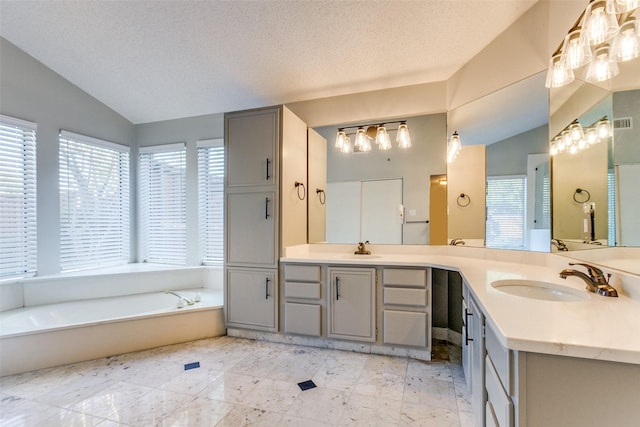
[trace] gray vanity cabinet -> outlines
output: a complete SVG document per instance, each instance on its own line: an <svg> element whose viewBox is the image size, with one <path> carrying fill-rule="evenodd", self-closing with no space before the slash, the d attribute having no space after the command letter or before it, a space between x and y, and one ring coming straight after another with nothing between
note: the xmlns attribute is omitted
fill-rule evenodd
<svg viewBox="0 0 640 427"><path fill-rule="evenodd" d="M485 424L485 334L485 318L469 289L468 285L465 283L463 287L462 314L463 318L462 341L462 363L466 381L471 393L471 401L475 425L481 426Z"/></svg>
<svg viewBox="0 0 640 427"><path fill-rule="evenodd" d="M252 268L226 268L226 276L227 292L225 298L227 325L238 327L270 331L276 331L278 291L277 270Z"/></svg>
<svg viewBox="0 0 640 427"><path fill-rule="evenodd" d="M227 187L232 188L262 186L276 186L278 182L278 160L280 108L268 108L230 113L225 116L225 138L227 142Z"/></svg>
<svg viewBox="0 0 640 427"><path fill-rule="evenodd" d="M359 341L372 342L376 341L376 268L327 267L329 293L328 337Z"/></svg>
<svg viewBox="0 0 640 427"><path fill-rule="evenodd" d="M319 337L322 333L321 323L322 319L322 271L320 265L309 265L287 264L282 267L284 271L283 292L284 306L283 310L284 320L284 332L288 334L305 335Z"/></svg>
<svg viewBox="0 0 640 427"><path fill-rule="evenodd" d="M431 282L429 278L430 270L415 269L383 268L383 344L399 345L424 348L430 348L431 344L430 334L431 314L430 310L431 304Z"/></svg>
<svg viewBox="0 0 640 427"><path fill-rule="evenodd" d="M231 192L227 194L226 202L227 243L225 252L227 264L237 266L256 266L276 268L278 260L278 252L276 231L277 217L277 200L275 191L263 191L259 192Z"/></svg>

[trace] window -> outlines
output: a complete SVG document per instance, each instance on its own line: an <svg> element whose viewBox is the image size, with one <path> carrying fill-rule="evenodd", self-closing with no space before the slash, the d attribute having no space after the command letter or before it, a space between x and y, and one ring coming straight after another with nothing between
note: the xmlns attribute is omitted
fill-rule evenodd
<svg viewBox="0 0 640 427"><path fill-rule="evenodd" d="M0 115L0 274L0 278L21 277L35 274L37 267L36 247L37 243L36 214L36 124Z"/></svg>
<svg viewBox="0 0 640 427"><path fill-rule="evenodd" d="M616 234L617 236L616 225L616 201L615 203L616 195L616 186L614 169L609 169L607 176L607 193L608 195L607 200L608 216L607 220L608 222L607 245L616 247L617 243Z"/></svg>
<svg viewBox="0 0 640 427"><path fill-rule="evenodd" d="M130 229L129 224L129 147L65 131L61 131L59 139L60 148L59 152L60 168L59 176L60 200L60 254L61 272L103 265L125 264L129 262Z"/></svg>
<svg viewBox="0 0 640 427"><path fill-rule="evenodd" d="M185 145L181 143L141 148L139 159L140 231L141 257L144 262L153 262L171 264L186 264L186 219L185 178L186 160Z"/></svg>
<svg viewBox="0 0 640 427"><path fill-rule="evenodd" d="M223 266L223 243L224 215L223 211L224 167L224 148L222 139L197 141L198 167L199 226L201 262L206 265L214 265Z"/></svg>
<svg viewBox="0 0 640 427"><path fill-rule="evenodd" d="M522 176L501 176L499 177L488 177L486 203L487 215L486 246L492 248L515 249L523 249L525 245L526 177Z"/></svg>

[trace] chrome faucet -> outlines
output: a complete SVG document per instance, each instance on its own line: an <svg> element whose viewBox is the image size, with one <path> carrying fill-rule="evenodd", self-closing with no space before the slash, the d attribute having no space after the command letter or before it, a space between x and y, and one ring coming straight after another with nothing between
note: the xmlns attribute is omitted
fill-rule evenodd
<svg viewBox="0 0 640 427"><path fill-rule="evenodd" d="M170 291L165 291L165 294L169 294L173 295L177 297L188 305L194 305L195 303L195 301L189 298L174 292Z"/></svg>
<svg viewBox="0 0 640 427"><path fill-rule="evenodd" d="M609 284L610 273L605 277L603 271L596 267L585 263L569 263L569 265L580 265L586 267L588 275L583 272L572 269L564 269L559 274L561 279L565 279L569 276L576 276L584 280L586 284L586 289L591 292L604 296L611 297L617 297L618 295L616 289Z"/></svg>
<svg viewBox="0 0 640 427"><path fill-rule="evenodd" d="M568 251L568 247L567 246L562 240L558 239L551 239L551 243L559 250L557 251Z"/></svg>
<svg viewBox="0 0 640 427"><path fill-rule="evenodd" d="M455 238L451 240L450 245L454 246L459 245L465 245L465 241L463 239L459 238Z"/></svg>
<svg viewBox="0 0 640 427"><path fill-rule="evenodd" d="M366 250L366 244L367 244L371 243L367 240L368 241L358 243L357 249L354 253L354 254L359 255L370 255L371 253L370 251Z"/></svg>

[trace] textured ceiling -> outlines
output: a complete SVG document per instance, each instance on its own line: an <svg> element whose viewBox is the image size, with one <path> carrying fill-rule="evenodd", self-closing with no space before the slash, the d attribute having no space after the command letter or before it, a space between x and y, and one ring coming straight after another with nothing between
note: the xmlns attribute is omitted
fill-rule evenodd
<svg viewBox="0 0 640 427"><path fill-rule="evenodd" d="M143 123L428 82L446 80L536 2L532 0L310 1L68 1L0 1L0 35L134 123Z"/></svg>

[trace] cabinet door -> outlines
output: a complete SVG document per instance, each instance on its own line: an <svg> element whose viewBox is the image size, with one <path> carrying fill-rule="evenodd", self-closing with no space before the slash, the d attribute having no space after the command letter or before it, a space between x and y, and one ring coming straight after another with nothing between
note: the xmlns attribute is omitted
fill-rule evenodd
<svg viewBox="0 0 640 427"><path fill-rule="evenodd" d="M484 332L484 316L470 294L468 305L473 320L469 327L469 333L472 339L470 353L471 387L471 400L474 418L477 425L481 425L485 418L485 404L486 400L485 391L485 372L484 365L485 355Z"/></svg>
<svg viewBox="0 0 640 427"><path fill-rule="evenodd" d="M227 326L264 330L276 330L277 306L278 295L277 290L276 270L256 269L242 269L228 268L226 272L227 276L225 301Z"/></svg>
<svg viewBox="0 0 640 427"><path fill-rule="evenodd" d="M328 336L334 338L340 338L352 340L373 342L376 338L375 323L375 268L328 268L330 304L329 302L329 325Z"/></svg>
<svg viewBox="0 0 640 427"><path fill-rule="evenodd" d="M226 197L226 221L227 225L226 234L226 260L228 264L246 266L277 267L277 259L276 219L277 211L277 201L274 192L259 192L257 193L228 193Z"/></svg>
<svg viewBox="0 0 640 427"><path fill-rule="evenodd" d="M227 187L257 186L274 185L278 182L277 148L279 145L279 133L280 111L279 107L266 109L229 113L225 115L225 139L227 154Z"/></svg>

